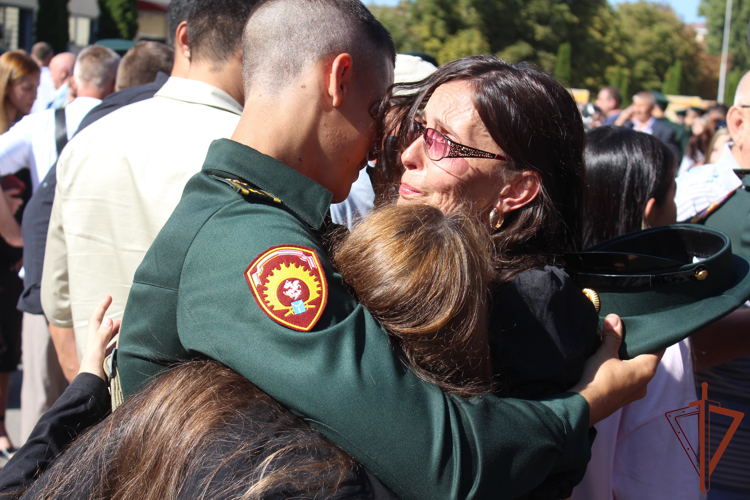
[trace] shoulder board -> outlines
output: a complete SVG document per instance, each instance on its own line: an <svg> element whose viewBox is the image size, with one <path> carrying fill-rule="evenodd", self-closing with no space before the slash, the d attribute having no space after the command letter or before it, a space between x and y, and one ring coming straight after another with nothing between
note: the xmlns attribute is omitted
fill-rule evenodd
<svg viewBox="0 0 750 500"><path fill-rule="evenodd" d="M244 196L253 196L262 198L268 201L272 201L275 203L281 203L281 200L269 193L255 188L246 182L235 179L225 178L210 174L209 176L230 186L237 192Z"/></svg>
<svg viewBox="0 0 750 500"><path fill-rule="evenodd" d="M733 190L721 199L716 201L712 203L705 209L691 218L687 222L693 224L700 224L704 222L708 217L710 215L723 205L726 201L734 195L737 190Z"/></svg>

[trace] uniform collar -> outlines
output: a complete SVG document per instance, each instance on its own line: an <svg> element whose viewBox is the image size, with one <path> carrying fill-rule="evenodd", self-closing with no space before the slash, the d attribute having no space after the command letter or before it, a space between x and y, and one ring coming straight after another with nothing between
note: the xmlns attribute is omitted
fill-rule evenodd
<svg viewBox="0 0 750 500"><path fill-rule="evenodd" d="M321 229L332 199L332 193L319 184L275 159L249 147L228 139L218 139L211 144L202 171L212 174L249 182L256 187L273 195L316 231Z"/></svg>
<svg viewBox="0 0 750 500"><path fill-rule="evenodd" d="M243 107L226 92L210 84L200 81L176 77L170 77L155 95L155 97L167 98L191 103L205 105L231 112L238 115L242 114Z"/></svg>

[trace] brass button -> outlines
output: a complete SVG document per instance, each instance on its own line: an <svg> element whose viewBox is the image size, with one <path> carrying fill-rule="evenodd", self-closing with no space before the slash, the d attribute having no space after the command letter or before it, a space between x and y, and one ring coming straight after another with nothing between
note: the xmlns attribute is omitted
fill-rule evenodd
<svg viewBox="0 0 750 500"><path fill-rule="evenodd" d="M601 305L598 293L593 290L588 288L585 288L582 290L584 294L593 304L597 313L600 311Z"/></svg>
<svg viewBox="0 0 750 500"><path fill-rule="evenodd" d="M696 271L695 276L698 281L702 281L706 279L708 275L708 271L706 269L702 269L704 270Z"/></svg>

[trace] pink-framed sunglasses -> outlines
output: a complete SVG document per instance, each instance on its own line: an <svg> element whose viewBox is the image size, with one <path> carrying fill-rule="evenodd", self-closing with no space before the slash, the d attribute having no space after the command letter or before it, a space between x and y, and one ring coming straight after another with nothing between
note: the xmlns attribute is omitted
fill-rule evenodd
<svg viewBox="0 0 750 500"><path fill-rule="evenodd" d="M417 134L422 135L424 151L428 158L434 161L438 161L445 158L480 158L507 161L510 159L503 155L488 152L467 146L453 141L438 131L432 128L427 128L417 120L413 120L413 130L412 130L409 138L411 143L417 139Z"/></svg>

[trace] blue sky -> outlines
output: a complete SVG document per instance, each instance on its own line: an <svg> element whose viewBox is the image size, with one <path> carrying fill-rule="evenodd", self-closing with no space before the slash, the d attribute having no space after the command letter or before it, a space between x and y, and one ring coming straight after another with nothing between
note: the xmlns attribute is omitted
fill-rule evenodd
<svg viewBox="0 0 750 500"><path fill-rule="evenodd" d="M699 17L698 14L698 7L700 3L700 0L663 0L658 3L664 3L669 4L676 13L681 16L684 22L689 23L705 22L705 18ZM610 0L613 4L622 3L621 1L614 1Z"/></svg>
<svg viewBox="0 0 750 500"><path fill-rule="evenodd" d="M697 16L698 8L700 0L662 0L662 3L669 4L678 15L681 16L684 22L689 23L703 22L706 20ZM380 5L396 5L399 0L364 0L365 3L374 3ZM610 0L614 4L620 3L624 0Z"/></svg>

